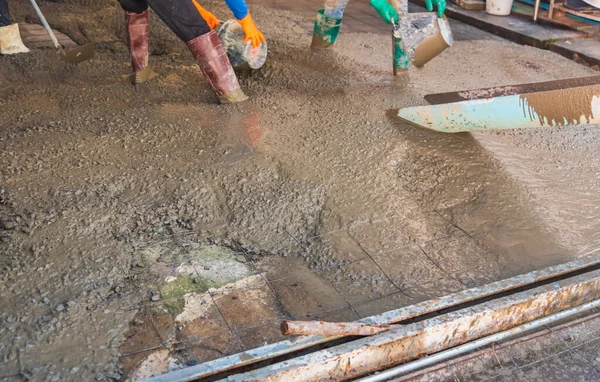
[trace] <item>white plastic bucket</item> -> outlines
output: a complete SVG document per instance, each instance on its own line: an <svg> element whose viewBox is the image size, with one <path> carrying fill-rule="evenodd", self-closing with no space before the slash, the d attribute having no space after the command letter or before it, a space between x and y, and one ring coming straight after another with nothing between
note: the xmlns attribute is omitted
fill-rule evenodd
<svg viewBox="0 0 600 382"><path fill-rule="evenodd" d="M513 3L513 0L486 0L486 11L488 14L500 16L506 16L510 14Z"/></svg>

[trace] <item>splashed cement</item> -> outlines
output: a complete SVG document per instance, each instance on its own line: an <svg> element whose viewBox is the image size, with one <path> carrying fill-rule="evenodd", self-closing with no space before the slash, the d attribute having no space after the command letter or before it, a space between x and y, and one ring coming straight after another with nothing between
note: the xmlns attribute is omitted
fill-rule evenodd
<svg viewBox="0 0 600 382"><path fill-rule="evenodd" d="M465 275L462 284L453 279L438 290L434 282L409 294L425 296L474 285L568 259L599 246L597 204L600 199L598 130L546 129L447 137L400 124L388 110L423 103L424 94L493 86L585 75L592 72L554 54L497 40L457 42L422 70L391 78L389 36L342 34L332 52L309 53L311 22L297 15L255 7L252 14L269 40L269 58L262 70L239 79L252 100L243 105L218 106L184 45L152 14L150 39L151 65L162 77L136 90L124 79L129 70L121 9L113 1L74 1L46 2L44 10L50 24L82 44L92 35L99 43L95 60L72 68L57 60L53 50L38 50L26 55L0 58L0 351L2 375L21 374L35 380L118 380L123 375L118 361L129 325L141 306L149 305L168 276L180 278L189 268L178 268L195 248L215 245L246 253L249 257L280 256L303 259L316 273L334 280L351 301L378 296L395 289L374 265L364 269L350 261L364 259L365 253L392 256L389 263L399 267L396 285L413 289L416 277L427 277L411 258L426 249L437 266L436 277ZM157 262L138 262L140 250L159 247L176 256L161 265L167 273L154 273ZM10 2L15 20L35 20L27 2ZM205 6L222 18L229 15L222 2L210 1ZM260 313L276 321L282 314L265 304ZM215 358L231 350L216 345L203 352ZM200 334L209 324L187 325L190 336ZM332 234L341 231L349 237L336 241ZM164 338L177 337L173 324ZM236 312L236 299L223 300ZM413 252L388 252L409 246ZM137 347L158 346L148 340ZM131 338L153 338L147 332ZM158 318L173 316L160 310ZM200 261L192 268L204 270Z"/></svg>
<svg viewBox="0 0 600 382"><path fill-rule="evenodd" d="M531 118L538 118L541 124L555 124L561 126L588 122L594 117L593 108L593 101L600 93L600 86L588 86L579 88L565 90L562 97L558 98L545 92L521 95L520 98L523 108L524 115L528 115Z"/></svg>

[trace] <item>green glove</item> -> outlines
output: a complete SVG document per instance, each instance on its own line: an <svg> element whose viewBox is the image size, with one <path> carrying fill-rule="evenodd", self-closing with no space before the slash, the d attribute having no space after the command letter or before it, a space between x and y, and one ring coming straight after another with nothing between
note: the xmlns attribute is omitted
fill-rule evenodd
<svg viewBox="0 0 600 382"><path fill-rule="evenodd" d="M386 23L391 24L393 19L397 24L398 20L398 16L397 12L394 7L393 7L385 0L370 0L370 5L376 10ZM438 1L445 1L443 0L435 0Z"/></svg>
<svg viewBox="0 0 600 382"><path fill-rule="evenodd" d="M432 10L433 12L433 4L435 4L437 9L438 16L439 18L443 17L446 7L446 1L444 0L425 0L427 10L431 12Z"/></svg>

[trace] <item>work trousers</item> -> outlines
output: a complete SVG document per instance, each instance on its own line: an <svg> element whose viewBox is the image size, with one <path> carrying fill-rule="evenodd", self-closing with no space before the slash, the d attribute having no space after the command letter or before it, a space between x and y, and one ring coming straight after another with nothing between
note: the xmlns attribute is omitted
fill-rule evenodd
<svg viewBox="0 0 600 382"><path fill-rule="evenodd" d="M327 16L336 18L340 20L343 16L344 11L349 1L350 0L324 0L324 14ZM394 7L399 13L403 14L408 13L408 0L388 0L388 3Z"/></svg>
<svg viewBox="0 0 600 382"><path fill-rule="evenodd" d="M8 0L0 0L0 27L6 26L11 24L8 6Z"/></svg>
<svg viewBox="0 0 600 382"><path fill-rule="evenodd" d="M191 0L119 0L120 5L125 11L138 14L147 10L149 6L161 19L182 41L187 42L197 37L210 32L210 28L197 9Z"/></svg>

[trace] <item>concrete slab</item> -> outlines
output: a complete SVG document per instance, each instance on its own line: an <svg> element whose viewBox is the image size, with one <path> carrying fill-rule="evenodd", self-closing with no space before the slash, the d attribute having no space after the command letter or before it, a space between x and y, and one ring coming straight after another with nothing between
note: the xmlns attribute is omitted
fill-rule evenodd
<svg viewBox="0 0 600 382"><path fill-rule="evenodd" d="M495 380L500 376L510 375L515 377L514 381L525 381L525 379L520 377L518 373L514 373L515 369L510 356L505 349L495 349L495 350L483 353L464 361L451 366L459 381L484 381ZM498 379L499 381L506 379Z"/></svg>
<svg viewBox="0 0 600 382"><path fill-rule="evenodd" d="M293 316L298 316L310 313L327 311L348 306L344 300L330 283L313 274L307 277L294 277L272 282L271 286L278 298L280 302L288 313Z"/></svg>
<svg viewBox="0 0 600 382"><path fill-rule="evenodd" d="M288 338L281 334L280 326L280 322L271 322L257 327L253 327L236 331L236 334L243 345L244 349L251 349L259 347L269 343L279 342Z"/></svg>
<svg viewBox="0 0 600 382"><path fill-rule="evenodd" d="M597 70L600 68L600 41L596 39L576 39L574 40L568 40L552 43L549 48L553 51L584 65L590 66Z"/></svg>
<svg viewBox="0 0 600 382"><path fill-rule="evenodd" d="M580 355L596 368L600 370L600 338L595 340L587 342L578 347L573 350Z"/></svg>
<svg viewBox="0 0 600 382"><path fill-rule="evenodd" d="M555 333L549 332L545 332L544 334L534 339L517 344L508 348L507 350L515 364L522 367L543 360L561 352L568 350L567 345L562 340L561 336Z"/></svg>
<svg viewBox="0 0 600 382"><path fill-rule="evenodd" d="M235 330L266 323L272 321L284 319L285 315L280 311L274 293L266 284L258 288L244 289L235 290L231 293L214 296L214 299L221 313L225 319L229 327Z"/></svg>
<svg viewBox="0 0 600 382"><path fill-rule="evenodd" d="M456 5L448 4L446 14L451 17L465 23L487 31L516 42L541 48L546 48L553 42L565 40L583 38L588 37L584 33L536 24L530 20L526 20L519 17L511 16L502 17L489 15L484 11L475 11L463 9ZM412 2L419 5L424 6L425 0L413 0Z"/></svg>
<svg viewBox="0 0 600 382"><path fill-rule="evenodd" d="M373 33L381 35L391 35L391 27L383 21L372 7L370 7L368 2L354 1L350 1L346 9L341 29L341 34L350 33ZM323 0L317 0L284 1L266 0L249 0L248 4L252 7L256 5L295 12L302 15L306 19L297 22L307 31L312 33L313 25L313 21L317 10L323 8ZM451 26L455 40L459 41L478 40L488 40L495 37L482 30L451 20ZM413 4L409 4L409 12L421 12L425 11L424 7ZM477 3L477 0L468 0L472 3Z"/></svg>
<svg viewBox="0 0 600 382"><path fill-rule="evenodd" d="M382 34L343 33L332 53L309 54L310 26L318 0L299 15L256 6L251 9L270 43L270 62L261 72L239 78L252 100L238 107L211 105L216 101L184 45L158 20L152 22L151 42L153 67L162 74L157 81L137 90L114 77L130 72L120 11L111 0L103 0L95 23L87 23L88 9L74 3L48 3L52 25L74 34L80 26L92 36L106 36L103 53L91 63L67 70L51 49L1 60L0 79L5 94L0 115L0 233L2 266L0 336L8 346L0 350L0 360L26 347L29 378L48 380L84 363L77 377L83 381L117 373L116 352L133 362L137 353L173 346L184 364L219 357L261 342L277 340L275 323L294 309L315 319L352 320L465 287L451 277L485 280L489 267L473 251L480 247L492 262L505 261L508 276L569 259L599 246L597 212L598 132L562 129L473 136L447 136L419 130L398 122L388 110L421 102L426 94L590 74L589 70L551 52L516 45L452 20L467 40L475 30L486 42L459 41L439 59L400 78L390 78L389 26L376 17L361 17L369 2L351 2L348 21L366 21ZM313 313L321 300L310 295L317 287L313 274L334 281L352 307ZM205 275L229 274L252 262L258 271L214 294L198 291ZM417 244L447 272L465 272L430 281L424 257L410 257L398 248ZM177 320L181 307L190 320L177 326L173 342L173 320L159 311L135 324L135 315L140 307L166 306ZM199 261L197 247L216 242L229 249L227 266L219 266L208 256ZM178 292L188 286L195 294L166 299L163 285L186 273ZM137 249L164 247L164 255L146 263L138 262ZM563 245L560 257L547 256L546 243ZM301 287L282 281L291 277L302 280L305 295L293 291ZM218 15L230 15L223 2L212 1ZM31 7L13 1L25 21ZM118 351L114 346L123 337L132 341ZM278 1L291 7L309 3ZM126 334L131 319L136 327ZM402 292L392 284L402 282ZM195 340L190 348L181 344Z"/></svg>
<svg viewBox="0 0 600 382"><path fill-rule="evenodd" d="M592 381L596 381L600 380L600 371L594 367L586 360L579 355L571 351L566 351L532 364L521 369L525 374L528 380L535 381L561 381L574 380L582 382Z"/></svg>

